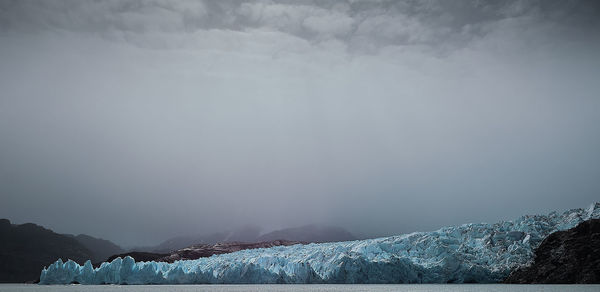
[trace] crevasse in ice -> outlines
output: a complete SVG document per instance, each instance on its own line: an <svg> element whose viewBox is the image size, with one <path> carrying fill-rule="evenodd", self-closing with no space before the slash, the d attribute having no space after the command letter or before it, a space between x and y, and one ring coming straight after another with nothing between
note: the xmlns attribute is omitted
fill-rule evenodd
<svg viewBox="0 0 600 292"><path fill-rule="evenodd" d="M70 283L93 284L163 284L206 283L433 283L498 282L505 278L511 269L528 264L533 258L533 251L547 235L555 231L568 229L585 220L600 217L600 203L596 203L585 209L573 209L560 214L553 212L547 215L524 216L512 221L506 221L493 224L468 224L452 227L446 227L433 232L420 232L397 236L355 241L274 247L248 250L193 260L178 261L173 263L153 262L135 262L132 257L118 258L94 269L89 261L82 266L70 260L66 262L59 260L41 271L40 284L66 284Z"/></svg>

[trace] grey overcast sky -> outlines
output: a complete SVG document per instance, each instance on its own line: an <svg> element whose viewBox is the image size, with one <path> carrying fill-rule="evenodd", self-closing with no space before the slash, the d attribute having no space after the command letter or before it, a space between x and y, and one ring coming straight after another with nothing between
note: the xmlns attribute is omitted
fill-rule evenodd
<svg viewBox="0 0 600 292"><path fill-rule="evenodd" d="M521 215L584 207L600 199L600 1L539 0L535 1L168 1L14 1L0 0L0 216L17 223L34 222L64 233L85 233L128 245L154 244L174 235L219 231L251 223L270 229L314 223L340 226L366 237L436 229L446 225L511 219Z"/></svg>

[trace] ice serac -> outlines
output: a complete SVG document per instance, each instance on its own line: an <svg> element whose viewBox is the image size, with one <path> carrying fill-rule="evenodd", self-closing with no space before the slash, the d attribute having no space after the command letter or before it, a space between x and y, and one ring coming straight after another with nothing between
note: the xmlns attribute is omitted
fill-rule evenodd
<svg viewBox="0 0 600 292"><path fill-rule="evenodd" d="M569 229L586 220L600 217L600 203L594 203L589 208L569 210L561 214L555 212L545 215L524 216L512 221L506 221L493 224L469 224L445 228L432 232L422 232L390 237L343 242L286 246L246 250L194 260L177 261L173 263L155 262L135 262L132 257L118 258L94 269L89 261L82 266L72 261L63 262L59 260L41 272L40 284L66 284L75 282L83 284L171 284L194 283L465 283L470 282L485 283L502 281L512 269L528 264L533 260L533 251L547 235L555 231Z"/></svg>

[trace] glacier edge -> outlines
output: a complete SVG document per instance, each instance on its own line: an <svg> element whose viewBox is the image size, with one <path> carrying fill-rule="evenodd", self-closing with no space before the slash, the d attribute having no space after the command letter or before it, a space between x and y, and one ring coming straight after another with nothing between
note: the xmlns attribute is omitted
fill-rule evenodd
<svg viewBox="0 0 600 292"><path fill-rule="evenodd" d="M513 221L502 221L494 224L474 223L442 228L432 232L417 232L403 235L355 241L272 247L240 251L192 260L177 261L173 263L155 262L136 262L132 257L118 258L110 262L105 262L95 269L89 260L82 266L70 260L64 262L60 259L41 271L40 284L194 284L277 283L492 283L502 281L512 269L532 262L534 250L548 234L556 231L569 229L586 220L600 217L600 203L595 203L584 209L573 209L560 214L553 212L546 215L525 215Z"/></svg>

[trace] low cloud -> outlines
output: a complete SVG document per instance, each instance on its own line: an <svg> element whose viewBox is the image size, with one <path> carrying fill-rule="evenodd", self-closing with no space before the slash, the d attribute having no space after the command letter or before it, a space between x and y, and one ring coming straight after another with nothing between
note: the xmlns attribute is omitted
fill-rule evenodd
<svg viewBox="0 0 600 292"><path fill-rule="evenodd" d="M593 1L412 1L258 2L218 1L1 1L0 6L0 146L0 213L15 222L34 221L63 232L86 233L128 244L153 243L177 234L207 232L253 223L269 229L310 223L337 224L361 235L372 236L432 229L449 224L507 219L526 213L583 206L595 200L600 189L599 85L595 79L600 74L598 5Z"/></svg>

